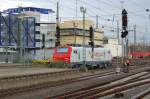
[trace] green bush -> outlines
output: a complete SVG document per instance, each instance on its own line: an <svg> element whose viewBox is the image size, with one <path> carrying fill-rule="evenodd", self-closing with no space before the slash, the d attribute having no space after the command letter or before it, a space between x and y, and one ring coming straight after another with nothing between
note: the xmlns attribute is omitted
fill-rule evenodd
<svg viewBox="0 0 150 99"><path fill-rule="evenodd" d="M61 61L57 61L53 62L50 62L49 67L58 68L67 68L68 66L68 65Z"/></svg>

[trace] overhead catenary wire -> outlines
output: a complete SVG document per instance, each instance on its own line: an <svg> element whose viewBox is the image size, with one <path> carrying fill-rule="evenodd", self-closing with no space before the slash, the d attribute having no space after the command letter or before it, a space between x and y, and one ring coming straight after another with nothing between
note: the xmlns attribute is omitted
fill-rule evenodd
<svg viewBox="0 0 150 99"><path fill-rule="evenodd" d="M112 26L115 30L115 26L114 26L111 24L104 24L109 21L111 22L114 21L119 20L119 19L121 15L121 6L116 3L117 4L113 4L113 0L107 0L107 1L105 0L78 0L78 10L80 6L84 4L86 5L87 11L86 15L86 19L90 19L95 21L96 16L97 14L100 21L99 23L102 27L102 25L107 28L112 28ZM64 0L59 0L60 4L61 11L60 12L61 14L60 18L65 20L70 19L76 19L75 17L71 17L75 15L75 6L72 6L74 2L71 2L74 0L68 0L67 2ZM138 9L134 11L130 11L130 9L128 12L129 18L138 18L136 19L140 18L140 21L141 19L143 23L148 20L145 19L147 18L145 14L142 14L146 12L146 7L142 6L142 4L140 4L134 0L128 0L128 4L134 4ZM107 5L105 6L113 9L114 12L115 8L117 12L118 11L120 12L111 13L108 8L104 10L100 7L102 6L96 6L99 4L103 5L101 4ZM49 5L54 6L56 5L56 1L51 0L46 0L49 1L50 1ZM146 27L148 27L148 25L138 26L142 24L138 24L137 27L142 29ZM77 11L78 15L77 19L82 19L81 15L82 14L78 12ZM65 16L66 15L62 13L64 10L69 14ZM95 6L93 2L97 1L96 2L98 3ZM138 29L137 32L140 32ZM64 5L64 1L66 2ZM10 4L12 3L7 2ZM36 0L35 4L37 2ZM103 25L102 23L103 20ZM45 0L43 0L45 1L47 1ZM133 10L132 8L131 10ZM25 0L24 1L25 3ZM71 16L68 16L69 15ZM136 22L135 23L136 25Z"/></svg>
<svg viewBox="0 0 150 99"><path fill-rule="evenodd" d="M128 12L129 14L131 13L131 14L134 14L135 16L139 16L142 17L143 16L137 15L137 13L139 13L142 12L143 10L135 11L135 12ZM108 15L99 15L101 18L102 16L111 16L112 17L113 15L118 15L119 16L120 14L108 14ZM88 13L93 13L93 14L96 14L96 12L92 11L91 9L88 11ZM94 6L86 2L86 4L87 4L93 7ZM119 7L116 7L118 9ZM107 21L107 19L105 21ZM93 17L94 18L95 16ZM85 2L85 1L84 1ZM108 3L107 3L108 4ZM100 10L100 9L99 9ZM136 15L135 14L136 14ZM70 17L71 18L71 17ZM72 17L73 18L73 17ZM91 17L90 18L91 18ZM67 18L66 18L67 19Z"/></svg>
<svg viewBox="0 0 150 99"><path fill-rule="evenodd" d="M142 6L133 0L130 0L132 1L128 1L130 2L137 6L138 7L142 8L144 10L148 9L146 8L143 6Z"/></svg>

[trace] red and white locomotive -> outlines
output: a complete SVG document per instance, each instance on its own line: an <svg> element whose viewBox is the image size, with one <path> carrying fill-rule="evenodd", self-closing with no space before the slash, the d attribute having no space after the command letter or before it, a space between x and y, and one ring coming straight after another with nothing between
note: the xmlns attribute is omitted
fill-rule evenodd
<svg viewBox="0 0 150 99"><path fill-rule="evenodd" d="M82 45L81 47L71 46L68 46L64 47L56 47L54 51L53 58L54 61L61 61L65 63L70 64L70 66L74 67L78 67L82 65L84 60L86 64L86 66L91 66L89 67L94 66L103 67L110 66L112 62L111 63L112 59L112 56L110 50L108 48L96 47L95 47L93 52L92 53L92 48L90 47L85 47L85 50L83 50L83 49ZM84 51L86 52L84 52L85 56L83 56L83 51Z"/></svg>

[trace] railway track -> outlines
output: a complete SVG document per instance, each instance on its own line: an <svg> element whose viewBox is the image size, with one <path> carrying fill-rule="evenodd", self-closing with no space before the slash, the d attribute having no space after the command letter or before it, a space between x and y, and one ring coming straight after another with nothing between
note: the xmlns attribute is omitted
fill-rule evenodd
<svg viewBox="0 0 150 99"><path fill-rule="evenodd" d="M129 88L137 86L148 83L150 82L150 77L144 78L140 78L140 77L145 75L149 73L144 72L146 73L141 74L143 75L137 76L136 76L133 78L128 79L128 81L126 78L126 81L121 81L123 82L120 81L116 83L103 84L98 86L94 86L90 88L79 90L75 92L69 92L65 94L58 96L52 97L48 97L44 99L52 99L50 98L59 99L84 99L82 98L89 99L97 99L97 98L112 94L122 91L126 89L130 89ZM139 78L141 79L136 79Z"/></svg>
<svg viewBox="0 0 150 99"><path fill-rule="evenodd" d="M134 87L139 86L150 83L150 78L146 79L145 79L132 82L128 82L125 84L116 86L116 87L109 90L103 91L105 92L97 93L88 97L86 98L89 99L94 99L102 97L113 94L126 90L127 90Z"/></svg>
<svg viewBox="0 0 150 99"><path fill-rule="evenodd" d="M60 76L73 73L77 73L81 72L77 69L73 69L75 70L68 70L56 72L52 72L40 73L36 74L38 73L34 74L29 74L19 75L5 76L7 77L3 76L5 77L0 77L0 82L8 82L17 80L18 82L18 80L27 79L25 80L30 79L38 79L48 77L56 76ZM144 65L136 66L130 66L130 69L133 69L137 67L137 68L140 67L145 66L145 63ZM105 71L108 72L106 71L110 72L114 71L115 68L110 68L106 70L101 70L103 71ZM89 71L92 72L92 71L93 70Z"/></svg>
<svg viewBox="0 0 150 99"><path fill-rule="evenodd" d="M67 70L63 71L51 72L39 73L31 74L27 74L21 75L1 77L0 80L0 90L7 90L20 87L26 86L30 86L35 85L40 83L41 85L41 83L50 82L50 81L53 82L56 80L65 79L65 76L69 75L68 78L68 80L70 76L76 75L80 73L79 70L75 69L77 70L73 69L75 70Z"/></svg>
<svg viewBox="0 0 150 99"><path fill-rule="evenodd" d="M150 96L150 89L148 89L144 91L133 97L131 98L134 99L145 99L145 96L146 98L149 94Z"/></svg>
<svg viewBox="0 0 150 99"><path fill-rule="evenodd" d="M40 73L36 74L38 73L34 74L29 74L19 75L13 76L15 75L11 76L6 76L5 78L5 76L0 78L0 82L3 81L10 81L15 80L28 79L40 78L45 77L52 76L63 75L73 73L77 73L80 71L77 69L74 69L70 70L66 70L64 71L52 72Z"/></svg>
<svg viewBox="0 0 150 99"><path fill-rule="evenodd" d="M78 82L94 78L102 77L110 75L115 74L114 70L112 69L107 69L109 70L104 70L99 73L88 75L80 77L73 78L69 79L68 78L63 80L55 81L47 81L40 83L25 85L26 86L13 87L6 89L1 89L0 92L0 97L4 97L9 95L18 94L16 93L21 93L29 91L33 91L37 89L45 88L50 87L54 87L66 84L75 83L73 82ZM35 75L27 75L12 77L8 78L4 78L0 80L0 81L5 83L10 82L10 83L15 80L16 81L24 80L39 79L44 77L48 77L53 75L55 77L55 75L59 75L63 76L65 74L65 75L69 75L70 73L70 71L67 71L64 73L56 72L56 74L54 73L52 73L52 75L47 73ZM141 68L141 66L137 67L134 66L130 68L134 69L137 68ZM78 72L76 73L80 72L77 70L73 70L73 72Z"/></svg>
<svg viewBox="0 0 150 99"><path fill-rule="evenodd" d="M13 88L5 89L0 90L0 97L6 96L9 95L18 93L27 91L32 90L40 89L41 88L54 87L59 86L64 84L68 84L70 83L82 81L90 79L97 77L100 77L113 74L114 72L111 70L106 70L104 71L99 73L87 75L85 76L79 77L68 79L66 79L58 81L54 81L44 82L28 86L17 87Z"/></svg>

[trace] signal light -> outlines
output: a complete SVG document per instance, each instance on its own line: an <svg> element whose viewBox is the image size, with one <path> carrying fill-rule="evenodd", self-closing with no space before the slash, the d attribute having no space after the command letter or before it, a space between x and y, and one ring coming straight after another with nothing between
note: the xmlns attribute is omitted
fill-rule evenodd
<svg viewBox="0 0 150 99"><path fill-rule="evenodd" d="M123 8L122 15L122 25L123 27L127 27L127 21L128 23L127 18L127 11L124 9Z"/></svg>
<svg viewBox="0 0 150 99"><path fill-rule="evenodd" d="M56 41L55 44L56 47L60 45L60 41Z"/></svg>
<svg viewBox="0 0 150 99"><path fill-rule="evenodd" d="M123 15L122 18L122 25L123 27L127 27L127 15Z"/></svg>
<svg viewBox="0 0 150 99"><path fill-rule="evenodd" d="M45 48L45 36L46 35L42 34L42 49Z"/></svg>
<svg viewBox="0 0 150 99"><path fill-rule="evenodd" d="M56 29L56 38L60 38L60 28L57 24Z"/></svg>
<svg viewBox="0 0 150 99"><path fill-rule="evenodd" d="M56 40L55 45L56 47L60 45L60 28L57 24L56 29L56 33L55 37L56 35Z"/></svg>
<svg viewBox="0 0 150 99"><path fill-rule="evenodd" d="M93 34L93 29L92 25L89 29L89 35L91 42L92 40L94 35Z"/></svg>
<svg viewBox="0 0 150 99"><path fill-rule="evenodd" d="M90 46L94 47L94 42L91 41L90 43L89 41L89 45L92 45Z"/></svg>
<svg viewBox="0 0 150 99"><path fill-rule="evenodd" d="M121 34L121 38L125 38L128 34L128 31L124 31L120 33L123 33Z"/></svg>

